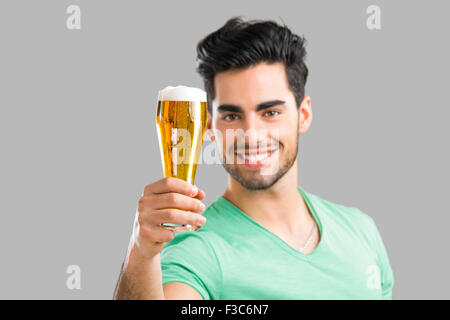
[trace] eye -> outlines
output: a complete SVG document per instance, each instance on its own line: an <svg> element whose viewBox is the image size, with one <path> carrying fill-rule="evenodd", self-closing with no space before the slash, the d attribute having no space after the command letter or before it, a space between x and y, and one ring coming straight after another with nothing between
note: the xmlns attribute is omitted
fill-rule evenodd
<svg viewBox="0 0 450 320"><path fill-rule="evenodd" d="M264 116L269 117L273 117L279 114L279 112L275 110L270 110L266 112L265 111Z"/></svg>
<svg viewBox="0 0 450 320"><path fill-rule="evenodd" d="M234 114L229 114L225 115L222 119L226 121L232 121L238 118L238 115Z"/></svg>

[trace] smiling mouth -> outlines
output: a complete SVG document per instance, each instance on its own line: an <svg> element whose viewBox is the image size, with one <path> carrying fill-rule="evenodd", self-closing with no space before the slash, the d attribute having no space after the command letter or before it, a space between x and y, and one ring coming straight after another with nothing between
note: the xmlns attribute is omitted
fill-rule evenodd
<svg viewBox="0 0 450 320"><path fill-rule="evenodd" d="M278 149L274 149L272 150L257 150L253 151L251 150L247 150L244 152L235 152L235 155L241 159L244 160L244 164L248 165L252 165L261 166L276 152L278 151Z"/></svg>

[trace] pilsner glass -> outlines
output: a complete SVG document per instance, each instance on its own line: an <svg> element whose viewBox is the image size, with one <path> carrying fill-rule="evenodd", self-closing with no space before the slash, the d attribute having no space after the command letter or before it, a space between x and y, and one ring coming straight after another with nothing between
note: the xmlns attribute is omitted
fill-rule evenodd
<svg viewBox="0 0 450 320"><path fill-rule="evenodd" d="M199 157L201 152L204 134L206 130L207 112L206 92L201 89L183 86L169 86L159 91L158 99L156 123L163 169L165 177L175 177L188 182L194 186L195 176ZM186 230L193 231L198 228L189 224L183 225L168 223L163 223L162 227L173 230Z"/></svg>

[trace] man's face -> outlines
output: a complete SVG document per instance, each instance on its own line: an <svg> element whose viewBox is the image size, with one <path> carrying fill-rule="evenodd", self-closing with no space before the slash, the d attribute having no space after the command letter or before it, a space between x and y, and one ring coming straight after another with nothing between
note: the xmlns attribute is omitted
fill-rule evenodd
<svg viewBox="0 0 450 320"><path fill-rule="evenodd" d="M208 114L208 128L220 133L221 138L214 136L218 147L222 154L222 162L227 172L245 188L251 190L261 190L269 188L277 182L296 162L298 146L298 135L308 129L311 120L310 97L305 97L299 110L296 105L295 98L289 87L283 63L261 63L247 69L222 72L216 75L214 80L215 90L215 98L212 102L212 116Z"/></svg>

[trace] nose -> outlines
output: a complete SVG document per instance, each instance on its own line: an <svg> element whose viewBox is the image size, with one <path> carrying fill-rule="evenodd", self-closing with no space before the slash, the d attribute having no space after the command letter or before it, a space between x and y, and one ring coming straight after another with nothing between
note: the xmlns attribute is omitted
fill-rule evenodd
<svg viewBox="0 0 450 320"><path fill-rule="evenodd" d="M255 148L263 142L266 138L267 133L267 129L264 124L259 121L259 119L255 113L251 113L245 117L245 120L243 124L244 135L245 139L245 143L250 149Z"/></svg>

